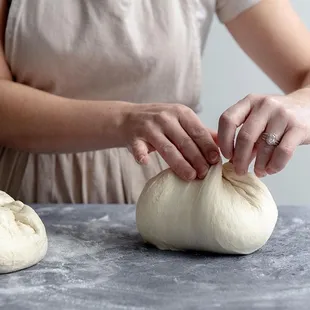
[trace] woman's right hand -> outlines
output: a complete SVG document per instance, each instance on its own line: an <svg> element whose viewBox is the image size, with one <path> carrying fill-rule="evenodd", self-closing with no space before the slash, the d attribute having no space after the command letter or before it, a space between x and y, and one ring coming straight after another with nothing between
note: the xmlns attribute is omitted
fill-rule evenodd
<svg viewBox="0 0 310 310"><path fill-rule="evenodd" d="M211 164L216 164L220 160L219 149L216 143L216 133L205 127L195 113L189 108L180 104L130 104L128 116L125 122L126 140L128 143L128 148L139 164L147 164L148 160L148 154L154 151L158 152L177 175L184 180L191 180L197 178L203 179L206 175Z"/></svg>

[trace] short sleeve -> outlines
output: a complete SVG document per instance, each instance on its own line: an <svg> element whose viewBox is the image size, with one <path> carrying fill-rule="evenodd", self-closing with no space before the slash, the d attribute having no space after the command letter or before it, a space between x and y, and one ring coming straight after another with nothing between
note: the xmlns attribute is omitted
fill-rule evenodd
<svg viewBox="0 0 310 310"><path fill-rule="evenodd" d="M217 15L221 23L226 23L232 20L239 15L239 14L253 6L261 1L262 0L217 0L216 3L216 9Z"/></svg>

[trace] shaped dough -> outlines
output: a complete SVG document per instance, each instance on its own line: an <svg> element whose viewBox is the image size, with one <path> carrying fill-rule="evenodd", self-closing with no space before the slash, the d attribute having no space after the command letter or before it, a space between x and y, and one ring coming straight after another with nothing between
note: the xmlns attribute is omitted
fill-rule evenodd
<svg viewBox="0 0 310 310"><path fill-rule="evenodd" d="M48 242L44 225L39 217L33 209L19 201L15 201L14 199L4 192L0 190L0 273L7 273L23 269L34 265L44 258L46 254Z"/></svg>
<svg viewBox="0 0 310 310"><path fill-rule="evenodd" d="M263 182L253 174L249 173L243 177L235 174L232 163L220 163L211 167L206 178L202 180L196 180L189 182L184 181L179 178L169 169L163 171L149 181L144 188L137 203L136 216L137 228L145 241L154 245L163 250L196 250L230 254L250 254L262 247L270 237L276 224L278 215L277 207L270 192Z"/></svg>

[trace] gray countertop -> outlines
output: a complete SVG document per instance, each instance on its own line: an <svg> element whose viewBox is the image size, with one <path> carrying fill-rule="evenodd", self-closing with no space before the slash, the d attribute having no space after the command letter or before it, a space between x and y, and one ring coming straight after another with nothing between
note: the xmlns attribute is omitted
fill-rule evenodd
<svg viewBox="0 0 310 310"><path fill-rule="evenodd" d="M63 205L34 206L46 226L49 239L49 248L46 258L36 266L19 272L0 276L0 310L18 310L41 310L144 309L293 309L310 309L310 208L302 207L279 207L279 218L275 231L268 243L260 251L248 256L222 256L203 253L189 253L163 252L149 246L145 246L135 228L135 206Z"/></svg>

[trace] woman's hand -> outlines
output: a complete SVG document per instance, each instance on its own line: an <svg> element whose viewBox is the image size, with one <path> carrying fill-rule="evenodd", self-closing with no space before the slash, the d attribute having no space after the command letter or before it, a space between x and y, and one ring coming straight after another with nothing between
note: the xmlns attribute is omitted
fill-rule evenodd
<svg viewBox="0 0 310 310"><path fill-rule="evenodd" d="M270 96L250 95L245 98L225 111L219 119L218 141L222 154L233 162L236 172L241 175L247 172L249 165L256 155L254 170L257 176L262 177L268 174L273 174L282 170L289 161L298 145L310 143L310 101L306 102L301 100L293 95L281 96ZM242 126L235 141L236 131L239 126ZM272 141L273 136L277 141ZM268 137L272 138L268 142Z"/></svg>
<svg viewBox="0 0 310 310"><path fill-rule="evenodd" d="M193 111L189 108L183 105L177 104L132 104L129 110L128 117L126 123L126 134L128 143L128 147L138 163L142 164L146 164L148 160L148 154L153 151L157 151L177 175L184 180L191 180L197 178L204 178L208 171L210 165L217 163L220 159L218 147L216 143L216 134L205 127Z"/></svg>

